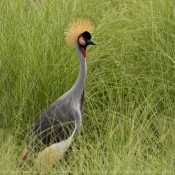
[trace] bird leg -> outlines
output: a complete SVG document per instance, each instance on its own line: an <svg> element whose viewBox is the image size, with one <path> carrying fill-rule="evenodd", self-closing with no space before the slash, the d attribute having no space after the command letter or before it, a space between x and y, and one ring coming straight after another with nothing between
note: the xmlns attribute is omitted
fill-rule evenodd
<svg viewBox="0 0 175 175"><path fill-rule="evenodd" d="M21 157L19 163L18 167L21 168L23 167L23 164L27 157L28 153L28 151L26 147L24 148L26 149L24 149Z"/></svg>
<svg viewBox="0 0 175 175"><path fill-rule="evenodd" d="M27 165L28 165L32 166L33 164L31 155L32 155L25 146L25 149L24 149L21 157L19 163L18 168L21 170L23 170L27 168L26 164Z"/></svg>

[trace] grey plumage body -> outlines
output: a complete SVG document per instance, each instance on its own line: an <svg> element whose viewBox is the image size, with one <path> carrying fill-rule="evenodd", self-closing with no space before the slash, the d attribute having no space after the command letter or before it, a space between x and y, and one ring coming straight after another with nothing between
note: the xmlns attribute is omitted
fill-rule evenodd
<svg viewBox="0 0 175 175"><path fill-rule="evenodd" d="M89 45L95 45L95 43L91 40L91 36L89 32L85 31L79 35L77 39L76 50L79 60L80 64L80 68L78 78L76 82L70 90L63 95L44 111L38 118L31 129L27 141L27 145L23 152L20 164L19 162L19 167L23 167L23 161L27 159L32 152L36 154L37 152L37 159L40 163L39 164L42 168L42 164L47 164L51 166L59 159L62 157L70 145L73 137L77 131L79 131L82 125L83 112L84 100L84 88L86 77L86 73L87 69L86 64L86 47Z"/></svg>
<svg viewBox="0 0 175 175"><path fill-rule="evenodd" d="M39 117L36 121L29 135L29 138L27 142L27 146L28 150L34 150L38 152L42 150L44 148L42 147L47 147L55 143L57 143L68 138L71 135L75 128L75 121L76 123L76 131L77 131L81 128L82 122L83 111L84 101L84 87L86 76L86 60L82 54L80 45L78 44L77 43L76 49L80 63L80 69L77 81L71 89L63 95L44 111Z"/></svg>

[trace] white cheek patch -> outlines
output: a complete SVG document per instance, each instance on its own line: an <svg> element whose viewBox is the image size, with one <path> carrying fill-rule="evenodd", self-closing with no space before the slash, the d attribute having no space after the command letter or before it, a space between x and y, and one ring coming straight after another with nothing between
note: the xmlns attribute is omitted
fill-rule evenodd
<svg viewBox="0 0 175 175"><path fill-rule="evenodd" d="M83 37L79 37L79 41L78 39L80 45L84 46L85 44L86 46L86 43L83 39Z"/></svg>

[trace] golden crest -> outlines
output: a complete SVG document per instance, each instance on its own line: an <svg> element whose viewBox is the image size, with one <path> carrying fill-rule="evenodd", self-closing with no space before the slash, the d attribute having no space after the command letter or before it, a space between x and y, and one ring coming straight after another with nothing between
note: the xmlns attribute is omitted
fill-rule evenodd
<svg viewBox="0 0 175 175"><path fill-rule="evenodd" d="M91 21L87 19L77 19L77 20L70 23L67 29L64 34L65 34L65 38L66 42L68 45L68 46L75 47L77 42L78 36L82 33L86 31L89 31L87 32L91 33L94 27Z"/></svg>

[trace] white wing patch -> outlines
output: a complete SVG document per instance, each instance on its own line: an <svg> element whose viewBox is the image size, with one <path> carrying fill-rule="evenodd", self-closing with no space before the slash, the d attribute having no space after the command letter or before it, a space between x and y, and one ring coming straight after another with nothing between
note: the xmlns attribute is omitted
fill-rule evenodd
<svg viewBox="0 0 175 175"><path fill-rule="evenodd" d="M37 157L37 165L39 162L39 167L42 167L43 170L43 166L46 167L44 166L50 167L54 165L58 160L62 158L65 152L66 152L70 145L72 141L74 135L77 128L76 129L76 125L75 124L75 128L72 134L69 138L58 143L53 144L50 146L44 149L43 151L39 152L38 156Z"/></svg>
<svg viewBox="0 0 175 175"><path fill-rule="evenodd" d="M76 126L71 136L66 140L62 141L58 143L56 143L52 145L51 146L51 147L54 151L58 160L59 159L64 155L65 151L66 152L70 145L76 130Z"/></svg>

